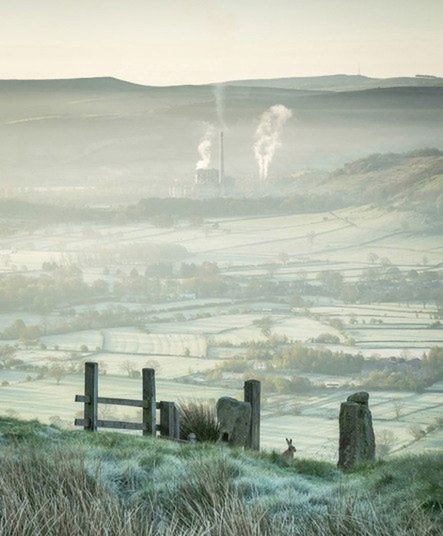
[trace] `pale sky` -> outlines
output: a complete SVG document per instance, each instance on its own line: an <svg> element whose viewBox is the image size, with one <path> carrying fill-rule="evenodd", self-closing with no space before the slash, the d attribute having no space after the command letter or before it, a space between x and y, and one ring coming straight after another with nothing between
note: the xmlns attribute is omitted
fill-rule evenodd
<svg viewBox="0 0 443 536"><path fill-rule="evenodd" d="M316 75L342 73L355 74L360 66L362 74L381 77L423 74L443 75L443 0L0 0L0 78L53 78L111 76L145 84L202 83L234 79Z"/></svg>

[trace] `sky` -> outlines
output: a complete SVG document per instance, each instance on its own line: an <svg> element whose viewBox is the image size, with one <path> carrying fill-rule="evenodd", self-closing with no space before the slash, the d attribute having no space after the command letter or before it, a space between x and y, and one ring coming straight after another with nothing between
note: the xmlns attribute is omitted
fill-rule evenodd
<svg viewBox="0 0 443 536"><path fill-rule="evenodd" d="M384 77L429 74L443 76L443 0L0 0L0 78L56 78L110 76L145 84L160 85L215 82L238 79L320 75L342 73Z"/></svg>

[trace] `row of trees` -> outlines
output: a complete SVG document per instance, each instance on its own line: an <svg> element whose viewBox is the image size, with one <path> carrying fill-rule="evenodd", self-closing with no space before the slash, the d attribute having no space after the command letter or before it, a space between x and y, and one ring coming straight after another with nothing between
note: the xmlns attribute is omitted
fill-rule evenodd
<svg viewBox="0 0 443 536"><path fill-rule="evenodd" d="M0 279L0 306L5 312L22 308L33 312L46 313L52 311L55 306L61 304L102 295L108 291L106 282L99 280L89 285L84 282L81 270L74 265L59 266L55 269L44 273L36 277L25 276L17 274L7 275Z"/></svg>
<svg viewBox="0 0 443 536"><path fill-rule="evenodd" d="M353 303L358 302L368 303L375 302L407 302L419 301L423 303L435 302L439 308L443 310L443 278L439 271L425 270L420 271L413 269L405 272L393 265L386 259L382 259L377 265L371 266L364 270L358 280L354 282L345 281L343 274L338 271L328 270L318 273L317 280L321 286L322 293Z"/></svg>

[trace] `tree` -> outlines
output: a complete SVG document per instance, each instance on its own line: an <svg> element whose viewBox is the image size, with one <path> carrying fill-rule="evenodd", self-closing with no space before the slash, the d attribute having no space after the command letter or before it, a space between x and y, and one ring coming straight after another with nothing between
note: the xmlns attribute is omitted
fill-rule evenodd
<svg viewBox="0 0 443 536"><path fill-rule="evenodd" d="M395 416L396 420L400 420L399 419L401 416L402 415L405 404L403 400L399 399L394 399L392 403Z"/></svg>
<svg viewBox="0 0 443 536"><path fill-rule="evenodd" d="M368 260L371 264L375 264L379 257L378 256L378 255L372 252L371 251L368 255Z"/></svg>
<svg viewBox="0 0 443 536"><path fill-rule="evenodd" d="M422 360L422 364L426 371L428 375L433 381L437 381L443 378L443 348L439 347L434 347L429 350L429 352L423 356Z"/></svg>
<svg viewBox="0 0 443 536"><path fill-rule="evenodd" d="M333 294L337 294L341 292L343 288L344 282L343 274L337 271L329 270L318 272L317 279L322 284L326 291Z"/></svg>
<svg viewBox="0 0 443 536"><path fill-rule="evenodd" d="M420 426L415 424L410 427L409 431L415 441L419 441L421 439L426 436L426 431L421 428Z"/></svg>
<svg viewBox="0 0 443 536"><path fill-rule="evenodd" d="M140 376L140 372L136 369L132 361L127 360L123 362L122 362L119 368L131 378L135 378L139 376Z"/></svg>
<svg viewBox="0 0 443 536"><path fill-rule="evenodd" d="M282 251L279 255L279 260L281 264L286 265L289 261L289 255L284 251Z"/></svg>
<svg viewBox="0 0 443 536"><path fill-rule="evenodd" d="M267 316L266 316L262 318L254 321L254 324L260 328L261 332L264 336L269 337L271 336L271 331L274 323L271 317Z"/></svg>
<svg viewBox="0 0 443 536"><path fill-rule="evenodd" d="M376 433L376 445L377 455L379 458L383 458L389 455L396 440L394 433L390 430L384 429Z"/></svg>
<svg viewBox="0 0 443 536"><path fill-rule="evenodd" d="M50 367L49 371L49 375L55 380L57 385L60 384L61 380L66 376L66 371L64 367L59 364L55 364Z"/></svg>

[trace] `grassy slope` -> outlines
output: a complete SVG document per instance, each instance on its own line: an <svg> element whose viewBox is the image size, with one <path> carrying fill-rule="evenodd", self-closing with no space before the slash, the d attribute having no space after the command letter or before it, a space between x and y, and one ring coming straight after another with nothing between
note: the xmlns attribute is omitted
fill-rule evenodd
<svg viewBox="0 0 443 536"><path fill-rule="evenodd" d="M372 155L350 163L334 173L329 180L325 181L324 187L335 189L341 187L356 199L363 190L365 198L375 202L379 202L388 199L395 203L432 204L441 201L442 197L443 175L443 152L435 150L424 150L401 154Z"/></svg>
<svg viewBox="0 0 443 536"><path fill-rule="evenodd" d="M288 194L305 189L309 192L322 195L334 195L340 197L345 204L356 205L370 203L379 203L419 210L427 212L435 208L443 206L443 152L436 149L424 149L403 153L395 153L373 154L361 159L351 161L341 168L331 173L326 177L297 177L290 181L276 183L276 190L284 188Z"/></svg>
<svg viewBox="0 0 443 536"><path fill-rule="evenodd" d="M299 460L287 465L278 455L270 453L250 454L211 445L185 445L113 433L93 434L63 431L34 422L0 419L0 533L5 535L36 534L222 534L373 535L440 534L438 522L442 512L442 482L443 458L440 454L400 458L345 475L329 464L312 460Z"/></svg>

